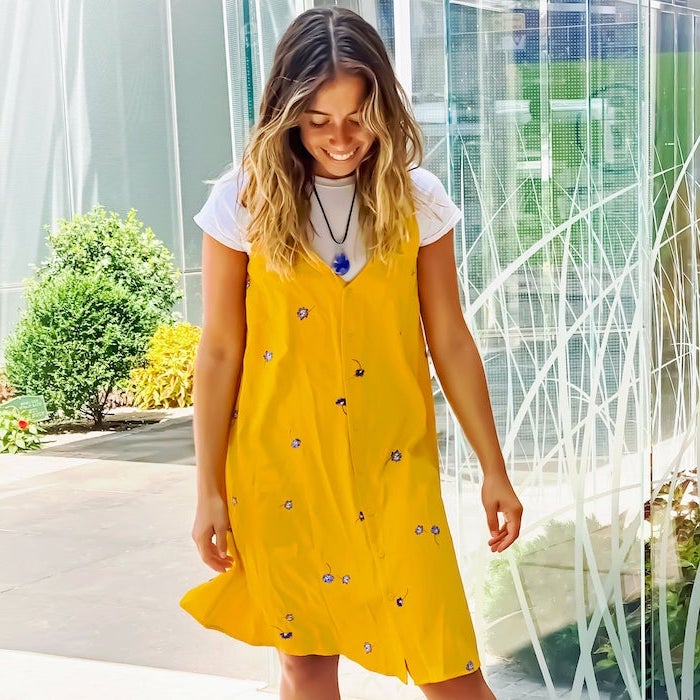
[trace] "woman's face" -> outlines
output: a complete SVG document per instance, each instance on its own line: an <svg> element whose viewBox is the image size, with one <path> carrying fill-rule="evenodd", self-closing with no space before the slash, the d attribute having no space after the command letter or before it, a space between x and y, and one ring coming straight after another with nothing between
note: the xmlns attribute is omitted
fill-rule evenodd
<svg viewBox="0 0 700 700"><path fill-rule="evenodd" d="M366 81L360 76L342 73L322 84L313 97L307 109L301 116L300 129L301 142L315 161L315 175L331 178L343 178L354 172L373 144L375 139L374 135L359 123L359 113L367 96Z"/></svg>

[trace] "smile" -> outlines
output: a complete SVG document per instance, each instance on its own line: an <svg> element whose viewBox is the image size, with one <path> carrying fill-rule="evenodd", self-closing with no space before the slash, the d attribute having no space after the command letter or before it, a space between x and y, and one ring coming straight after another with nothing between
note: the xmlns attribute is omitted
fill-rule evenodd
<svg viewBox="0 0 700 700"><path fill-rule="evenodd" d="M338 161L345 161L351 158L355 155L358 150L358 148L353 149L353 150L343 154L335 154L330 152L325 149L323 149L326 154L332 159Z"/></svg>

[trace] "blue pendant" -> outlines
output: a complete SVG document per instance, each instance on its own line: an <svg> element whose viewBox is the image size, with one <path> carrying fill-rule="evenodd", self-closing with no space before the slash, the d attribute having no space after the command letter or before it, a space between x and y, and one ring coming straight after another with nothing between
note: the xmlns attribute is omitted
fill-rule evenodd
<svg viewBox="0 0 700 700"><path fill-rule="evenodd" d="M348 258L344 252L339 252L334 258L332 263L332 267L335 273L340 276L347 274L350 268L350 262Z"/></svg>

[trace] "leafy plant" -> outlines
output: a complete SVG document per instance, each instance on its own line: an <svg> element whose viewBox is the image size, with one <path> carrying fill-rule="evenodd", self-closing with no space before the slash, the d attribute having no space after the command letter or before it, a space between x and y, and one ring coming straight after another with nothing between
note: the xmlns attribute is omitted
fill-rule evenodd
<svg viewBox="0 0 700 700"><path fill-rule="evenodd" d="M641 643L642 619L645 629L646 678L645 683L649 696L664 697L668 695L662 654L660 606L664 605L672 669L677 691L679 695L686 626L689 612L691 595L700 562L700 500L698 491L696 470L685 470L668 479L659 486L654 495L645 505L645 519L650 523L651 535L645 546L645 593L646 607L642 612L640 600L630 613L628 627L638 647ZM697 633L694 640L693 667L695 682L694 697L700 697L700 637ZM606 655L596 664L600 667L611 667L617 664L615 653L608 641L597 650ZM667 571L665 590L657 579L659 564L664 558L672 572Z"/></svg>
<svg viewBox="0 0 700 700"><path fill-rule="evenodd" d="M76 215L70 220L60 220L56 230L49 233L47 240L53 252L51 257L39 267L37 277L41 279L64 272L70 272L90 276L96 274L113 281L140 298L151 315L156 314L162 323L171 320L174 303L182 296L178 286L178 273L173 263L173 256L162 242L157 239L151 229L138 220L135 211L131 210L123 220L116 212L106 212L102 206L97 205L86 214Z"/></svg>
<svg viewBox="0 0 700 700"><path fill-rule="evenodd" d="M40 427L27 416L13 407L0 409L0 453L8 453L13 454L21 452L34 450L40 448Z"/></svg>
<svg viewBox="0 0 700 700"><path fill-rule="evenodd" d="M100 272L88 275L66 270L51 277L44 276L28 285L27 306L6 346L6 371L11 382L22 393L43 395L50 414L58 418L89 417L100 427L104 418L107 398L115 385L128 377L131 370L141 359L161 314L153 305Z"/></svg>
<svg viewBox="0 0 700 700"><path fill-rule="evenodd" d="M170 407L182 407L191 405L195 355L201 335L201 329L188 323L178 323L171 326L162 325L157 328L149 344L145 365L132 370L130 382L134 404L143 408Z"/></svg>

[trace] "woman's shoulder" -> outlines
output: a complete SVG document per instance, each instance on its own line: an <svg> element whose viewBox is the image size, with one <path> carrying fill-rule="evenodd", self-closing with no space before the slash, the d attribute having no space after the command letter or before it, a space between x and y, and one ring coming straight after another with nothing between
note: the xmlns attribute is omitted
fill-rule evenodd
<svg viewBox="0 0 700 700"><path fill-rule="evenodd" d="M437 240L451 230L461 218L461 212L450 197L440 179L432 172L424 168L419 167L411 170L410 174L414 188L415 213L420 233L421 245L426 245Z"/></svg>
<svg viewBox="0 0 700 700"><path fill-rule="evenodd" d="M436 198L441 199L447 196L444 186L439 178L432 172L422 167L411 168L409 172L416 194L426 196L426 195L431 199Z"/></svg>
<svg viewBox="0 0 700 700"><path fill-rule="evenodd" d="M240 166L228 170L213 182L208 198L200 211L194 218L195 222L205 231L224 244L238 250L246 250L245 233L250 219L247 209L240 203L240 194L245 182L245 174Z"/></svg>
<svg viewBox="0 0 700 700"><path fill-rule="evenodd" d="M240 166L232 166L216 179L210 182L212 186L210 193L210 197L215 197L223 201L232 206L240 206L239 197L247 179L244 169Z"/></svg>

